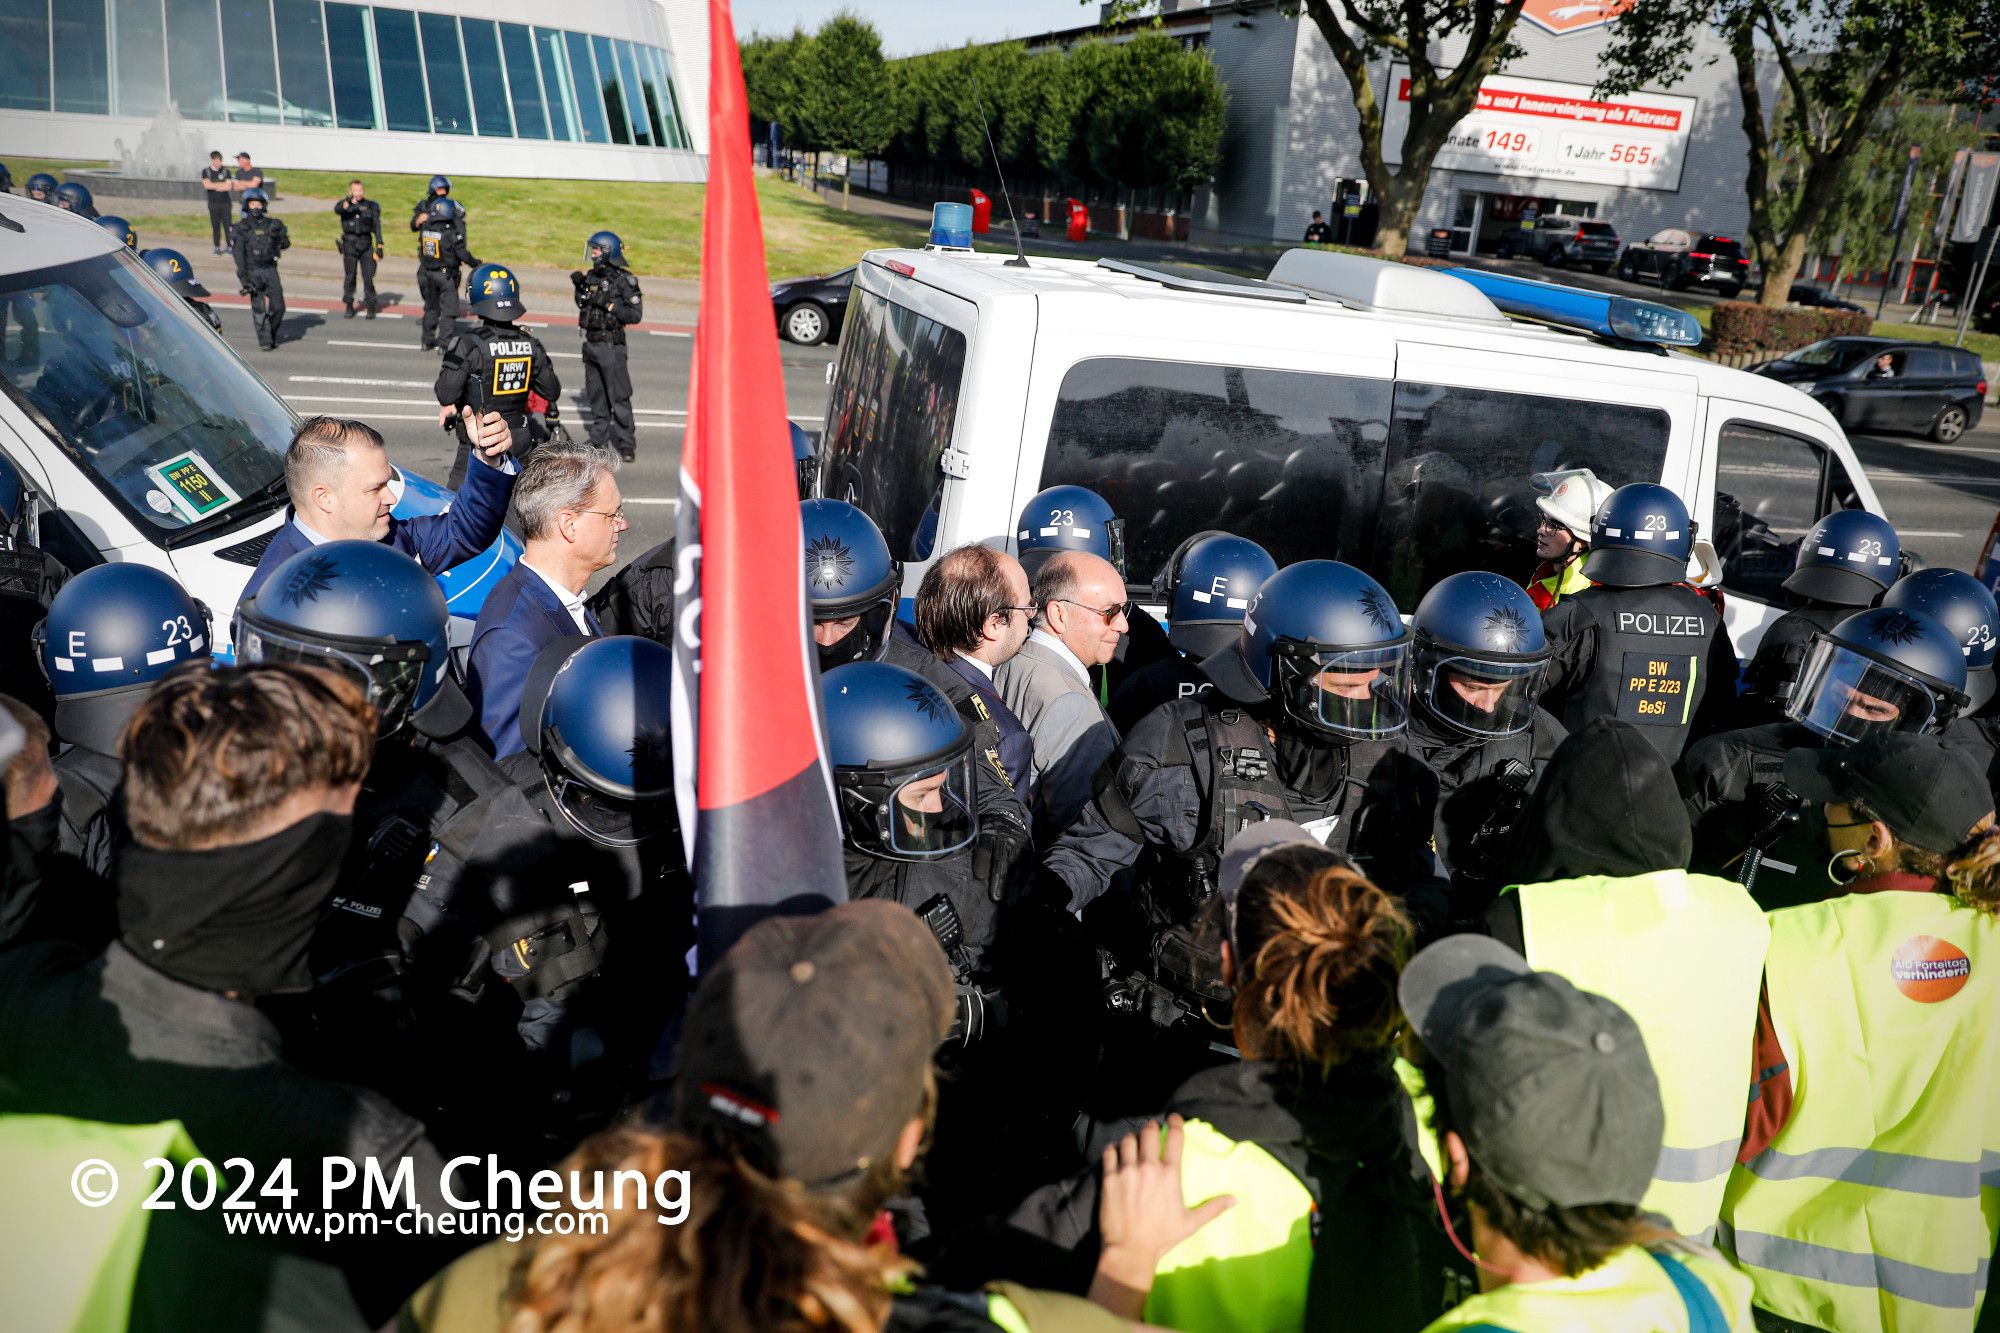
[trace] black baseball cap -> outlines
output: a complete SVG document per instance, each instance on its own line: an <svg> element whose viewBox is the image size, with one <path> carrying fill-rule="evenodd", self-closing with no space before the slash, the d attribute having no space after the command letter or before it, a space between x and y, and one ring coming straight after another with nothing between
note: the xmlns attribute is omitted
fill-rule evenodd
<svg viewBox="0 0 2000 1333"><path fill-rule="evenodd" d="M1994 795L1976 762L1937 735L1898 733L1879 734L1852 746L1792 750L1785 759L1784 780L1801 796L1817 802L1859 802L1884 822L1899 841L1930 852L1949 853L1962 846L1976 825L1995 812Z"/></svg>
<svg viewBox="0 0 2000 1333"><path fill-rule="evenodd" d="M811 1186L837 1188L893 1152L903 1128L923 1107L925 1080L933 1054L953 1023L955 992L947 961L933 934L908 908L882 899L843 903L816 915L766 918L748 930L698 984L684 1020L675 1103L679 1128L741 1146L761 1169Z"/></svg>
<svg viewBox="0 0 2000 1333"><path fill-rule="evenodd" d="M1405 1015L1442 1074L1450 1121L1481 1173L1512 1198L1536 1208L1617 1204L1638 1206L1651 1184L1663 1141L1664 1115L1658 1084L1639 1029L1628 1013L1606 997L1579 990L1559 974L1535 971L1512 949L1486 936L1458 935L1437 942L1416 955L1403 972L1398 992Z"/></svg>

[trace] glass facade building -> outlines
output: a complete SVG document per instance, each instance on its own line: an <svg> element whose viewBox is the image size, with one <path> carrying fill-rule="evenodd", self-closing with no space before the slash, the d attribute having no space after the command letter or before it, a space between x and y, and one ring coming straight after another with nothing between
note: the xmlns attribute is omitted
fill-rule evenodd
<svg viewBox="0 0 2000 1333"><path fill-rule="evenodd" d="M592 32L448 12L313 0L0 0L0 110L151 119L171 101L188 120L289 128L379 131L694 151L668 52L660 46ZM536 4L533 11L555 17L560 7Z"/></svg>

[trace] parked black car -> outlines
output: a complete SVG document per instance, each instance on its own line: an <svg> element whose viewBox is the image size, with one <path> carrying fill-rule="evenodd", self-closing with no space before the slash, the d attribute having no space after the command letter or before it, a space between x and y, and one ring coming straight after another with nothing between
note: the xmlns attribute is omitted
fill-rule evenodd
<svg viewBox="0 0 2000 1333"><path fill-rule="evenodd" d="M831 275L789 279L771 283L771 294L781 335L793 342L809 345L838 340L839 330L844 318L855 271L851 266Z"/></svg>
<svg viewBox="0 0 2000 1333"><path fill-rule="evenodd" d="M1617 262L1617 276L1628 281L1649 281L1674 292L1692 286L1715 288L1730 300L1738 296L1749 278L1750 260L1741 243L1730 237L1675 228L1658 232L1646 241L1629 246Z"/></svg>
<svg viewBox="0 0 2000 1333"><path fill-rule="evenodd" d="M1519 255L1535 259L1552 267L1571 265L1588 268L1599 274L1606 273L1618 255L1619 236L1612 224L1594 220L1563 216L1550 216L1537 219L1532 227L1522 227L1503 233L1496 244L1495 255L1503 259Z"/></svg>
<svg viewBox="0 0 2000 1333"><path fill-rule="evenodd" d="M1787 299L1792 304L1816 308L1860 312L1866 309L1862 305L1833 296L1825 290L1808 283L1799 282L1792 285L1789 290Z"/></svg>
<svg viewBox="0 0 2000 1333"><path fill-rule="evenodd" d="M1905 432L1925 434L1940 442L1953 442L1980 421L1988 385L1977 354L1936 344L1869 337L1844 337L1818 341L1781 359L1752 367L1754 373L1795 385L1821 403L1848 432Z"/></svg>

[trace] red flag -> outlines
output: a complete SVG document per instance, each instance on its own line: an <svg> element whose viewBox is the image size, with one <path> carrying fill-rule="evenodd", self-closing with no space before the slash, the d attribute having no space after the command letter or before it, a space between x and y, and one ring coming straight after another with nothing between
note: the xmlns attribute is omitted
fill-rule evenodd
<svg viewBox="0 0 2000 1333"><path fill-rule="evenodd" d="M776 328L771 313L743 81L728 0L710 0L709 151L698 324L681 468L676 589L675 726L680 808L697 895L700 961L708 965L753 921L776 907L840 901L846 897L839 825L820 713L817 664L803 574L801 527Z"/></svg>

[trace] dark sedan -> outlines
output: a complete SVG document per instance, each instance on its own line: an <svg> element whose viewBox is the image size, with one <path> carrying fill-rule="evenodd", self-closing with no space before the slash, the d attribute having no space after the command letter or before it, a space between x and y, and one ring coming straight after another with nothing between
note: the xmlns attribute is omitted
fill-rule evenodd
<svg viewBox="0 0 2000 1333"><path fill-rule="evenodd" d="M1859 304L1833 296L1826 290L1809 283L1793 283L1788 292L1788 300L1791 304L1822 309L1829 309L1862 312L1866 308Z"/></svg>
<svg viewBox="0 0 2000 1333"><path fill-rule="evenodd" d="M1941 442L1952 442L1979 423L1988 387L1979 358L1972 352L1934 344L1867 337L1842 337L1814 343L1781 359L1754 367L1753 372L1795 386L1819 401L1849 432L1906 432L1923 434Z"/></svg>
<svg viewBox="0 0 2000 1333"><path fill-rule="evenodd" d="M771 294L781 335L796 343L812 345L827 341L837 341L851 291L855 268L851 266L831 275L789 279L771 283Z"/></svg>

